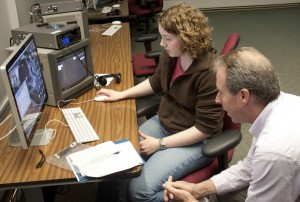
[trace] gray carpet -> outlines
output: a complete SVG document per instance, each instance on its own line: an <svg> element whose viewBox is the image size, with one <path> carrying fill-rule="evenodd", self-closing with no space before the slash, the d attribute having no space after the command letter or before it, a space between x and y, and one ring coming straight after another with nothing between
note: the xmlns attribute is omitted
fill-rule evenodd
<svg viewBox="0 0 300 202"><path fill-rule="evenodd" d="M259 50L268 57L278 71L280 79L282 92L283 91L300 95L300 82L299 78L300 74L300 26L299 22L300 16L300 7L295 7L291 8L270 9L252 10L229 11L217 12L208 12L206 13L209 18L211 23L214 28L214 37L215 47L220 50L227 36L232 32L236 31L240 34L241 38L239 46L253 46ZM250 125L248 124L242 124L243 139L239 146L237 147L231 164L234 164L238 161L246 156L251 144L252 139L248 132Z"/></svg>

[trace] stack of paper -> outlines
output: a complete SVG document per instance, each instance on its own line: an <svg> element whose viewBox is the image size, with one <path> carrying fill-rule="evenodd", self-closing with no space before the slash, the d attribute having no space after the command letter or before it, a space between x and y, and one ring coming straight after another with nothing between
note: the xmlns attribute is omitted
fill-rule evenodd
<svg viewBox="0 0 300 202"><path fill-rule="evenodd" d="M78 181L82 181L81 177L100 177L121 171L129 169L144 163L143 159L138 154L133 146L130 141L125 140L117 144L110 141L106 142L84 150L71 154L66 157Z"/></svg>

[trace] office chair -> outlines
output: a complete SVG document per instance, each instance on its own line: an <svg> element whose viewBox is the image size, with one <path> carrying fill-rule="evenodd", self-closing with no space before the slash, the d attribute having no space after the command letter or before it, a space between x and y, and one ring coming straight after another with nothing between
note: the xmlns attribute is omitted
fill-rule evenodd
<svg viewBox="0 0 300 202"><path fill-rule="evenodd" d="M234 147L240 143L242 136L240 130L241 125L232 122L231 118L225 112L223 120L224 123L222 133L217 136L212 138L208 140L202 151L204 156L208 157L213 158L212 162L206 166L189 174L181 179L181 180L193 183L198 183L205 180L218 173L228 168L228 165L232 158L234 151ZM137 100L137 117L139 118L145 116L149 118L156 114L159 107L161 97L153 94L153 98L150 98ZM225 54L230 51L236 48L239 44L240 38L237 32L233 32L235 33L230 34L227 39L220 54L221 55Z"/></svg>
<svg viewBox="0 0 300 202"><path fill-rule="evenodd" d="M242 138L241 131L240 133L241 124L233 123L230 117L225 112L223 120L224 123L222 133L215 137L209 140L206 145L203 146L203 155L207 157L214 158L213 161L206 166L188 175L181 179L181 180L193 183L198 183L205 180L218 173L228 168L228 165L232 158L234 151L234 147L238 145ZM234 49L239 45L240 38L237 32L233 32L235 33L230 34L227 39L220 54L221 55L225 54Z"/></svg>
<svg viewBox="0 0 300 202"><path fill-rule="evenodd" d="M208 179L214 175L228 168L229 163L233 156L234 151L234 147L238 145L242 139L242 135L240 131L241 124L233 123L230 117L225 112L223 120L224 122L222 133L217 136L210 139L206 142L208 143L203 146L202 152L204 156L208 157L213 158L212 162L206 166L199 169L189 174L180 180L194 183L198 183Z"/></svg>
<svg viewBox="0 0 300 202"><path fill-rule="evenodd" d="M152 45L150 44L154 41L158 40L158 35L154 34L148 34L136 38L135 41L138 42L143 42L144 44L145 53L134 54L132 57L132 62L133 72L134 76L139 77L145 77L149 76L153 74L157 66L161 50L152 50Z"/></svg>
<svg viewBox="0 0 300 202"><path fill-rule="evenodd" d="M129 10L129 14L132 15L136 16L136 23L145 23L146 25L146 32L147 34L150 32L150 28L151 26L150 21L156 22L155 21L155 14L156 14L162 11L163 7L163 0L129 0L128 2Z"/></svg>

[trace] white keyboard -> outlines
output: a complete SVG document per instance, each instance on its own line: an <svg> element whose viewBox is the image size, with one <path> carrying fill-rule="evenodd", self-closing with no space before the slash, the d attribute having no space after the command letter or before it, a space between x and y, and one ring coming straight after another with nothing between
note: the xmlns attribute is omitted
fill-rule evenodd
<svg viewBox="0 0 300 202"><path fill-rule="evenodd" d="M81 108L77 107L75 108L67 108L61 109L65 119L68 124L71 131L77 143L82 143L100 140L94 129L91 125L89 121L83 112Z"/></svg>

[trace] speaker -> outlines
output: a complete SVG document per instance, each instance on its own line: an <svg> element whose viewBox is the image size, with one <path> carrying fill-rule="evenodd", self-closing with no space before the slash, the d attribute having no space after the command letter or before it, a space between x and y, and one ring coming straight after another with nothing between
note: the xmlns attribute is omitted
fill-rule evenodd
<svg viewBox="0 0 300 202"><path fill-rule="evenodd" d="M96 78L100 85L102 86L106 86L107 82L107 78L113 78L111 77L115 78L117 84L119 84L121 81L121 74L119 73L115 74L111 74L99 76Z"/></svg>

